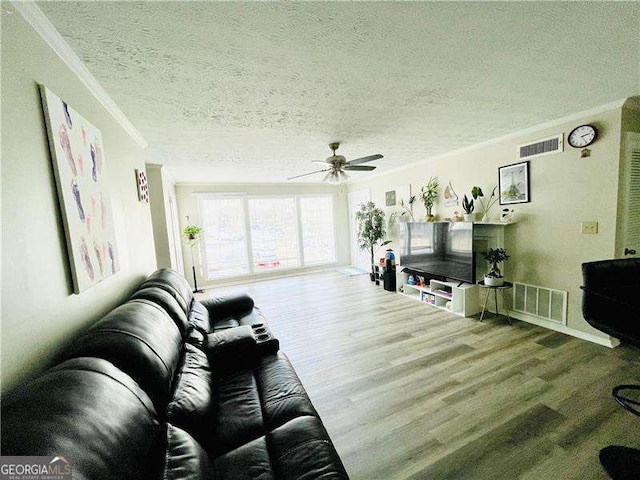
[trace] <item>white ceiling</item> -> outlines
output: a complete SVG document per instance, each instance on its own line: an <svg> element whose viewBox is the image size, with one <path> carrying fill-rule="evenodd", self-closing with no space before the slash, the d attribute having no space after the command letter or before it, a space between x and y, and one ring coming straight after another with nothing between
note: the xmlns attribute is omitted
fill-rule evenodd
<svg viewBox="0 0 640 480"><path fill-rule="evenodd" d="M287 177L318 169L309 162L329 157L328 143L341 140L340 153L351 159L380 152L386 158L373 162L378 173L640 93L640 3L630 2L408 2L302 2L93 2L37 2L42 10L148 142L146 162L165 164L178 182L285 182ZM320 182L322 173L298 180ZM351 178L358 179L372 174L357 172Z"/></svg>

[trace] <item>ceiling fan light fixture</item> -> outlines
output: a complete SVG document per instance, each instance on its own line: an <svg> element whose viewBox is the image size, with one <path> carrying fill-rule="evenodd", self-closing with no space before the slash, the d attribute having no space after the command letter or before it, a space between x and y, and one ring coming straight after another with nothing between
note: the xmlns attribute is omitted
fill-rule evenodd
<svg viewBox="0 0 640 480"><path fill-rule="evenodd" d="M333 171L329 173L327 177L326 182L332 185L337 185L341 183L341 178L340 176L337 172Z"/></svg>

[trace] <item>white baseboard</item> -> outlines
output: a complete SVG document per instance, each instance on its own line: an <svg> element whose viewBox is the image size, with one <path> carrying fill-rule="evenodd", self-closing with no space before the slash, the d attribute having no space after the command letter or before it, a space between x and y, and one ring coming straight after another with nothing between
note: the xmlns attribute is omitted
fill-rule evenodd
<svg viewBox="0 0 640 480"><path fill-rule="evenodd" d="M517 319L553 330L604 346L611 348L617 347L621 343L618 339L609 336L603 337L579 330L573 329L563 324L557 323L516 312L510 312L510 316Z"/></svg>

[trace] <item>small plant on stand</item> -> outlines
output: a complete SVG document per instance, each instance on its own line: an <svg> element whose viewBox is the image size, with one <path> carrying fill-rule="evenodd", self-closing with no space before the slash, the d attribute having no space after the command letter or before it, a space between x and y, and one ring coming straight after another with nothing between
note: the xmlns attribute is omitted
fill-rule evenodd
<svg viewBox="0 0 640 480"><path fill-rule="evenodd" d="M201 227L193 225L187 225L182 231L182 235L186 241L190 248L191 252L192 267L194 287L193 293L202 293L204 290L198 289L196 273L195 260L194 249L198 247L201 237L202 231L203 231ZM187 215L187 222L189 222L189 218Z"/></svg>
<svg viewBox="0 0 640 480"><path fill-rule="evenodd" d="M375 281L375 267L374 258L376 249L381 246L388 244L390 240L384 240L386 233L385 228L384 213L381 209L376 207L374 202L370 202L361 205L359 210L356 212L355 217L358 223L357 235L359 246L361 250L369 250L371 265L371 271L370 275L371 281Z"/></svg>
<svg viewBox="0 0 640 480"><path fill-rule="evenodd" d="M509 259L509 256L504 248L497 248L495 249L489 248L489 250L483 254L485 260L491 264L491 267L489 271L484 277L484 284L488 286L502 286L504 283L504 279L498 266L498 264Z"/></svg>
<svg viewBox="0 0 640 480"><path fill-rule="evenodd" d="M421 190L421 194L422 200L426 210L426 221L434 221L435 217L432 212L433 206L437 198L438 194L439 183L436 177L430 177L427 183L423 186Z"/></svg>

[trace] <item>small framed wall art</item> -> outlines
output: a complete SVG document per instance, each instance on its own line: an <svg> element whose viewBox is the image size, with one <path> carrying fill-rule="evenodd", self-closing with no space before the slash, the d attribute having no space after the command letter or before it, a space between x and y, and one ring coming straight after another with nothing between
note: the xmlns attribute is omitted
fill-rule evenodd
<svg viewBox="0 0 640 480"><path fill-rule="evenodd" d="M499 168L499 204L506 205L530 202L529 162L527 161L505 166Z"/></svg>
<svg viewBox="0 0 640 480"><path fill-rule="evenodd" d="M145 171L137 169L135 171L137 184L138 198L139 202L149 203L149 192L147 179Z"/></svg>
<svg viewBox="0 0 640 480"><path fill-rule="evenodd" d="M385 192L385 205L388 206L395 206L396 204L396 190L391 190L393 191L389 191Z"/></svg>

